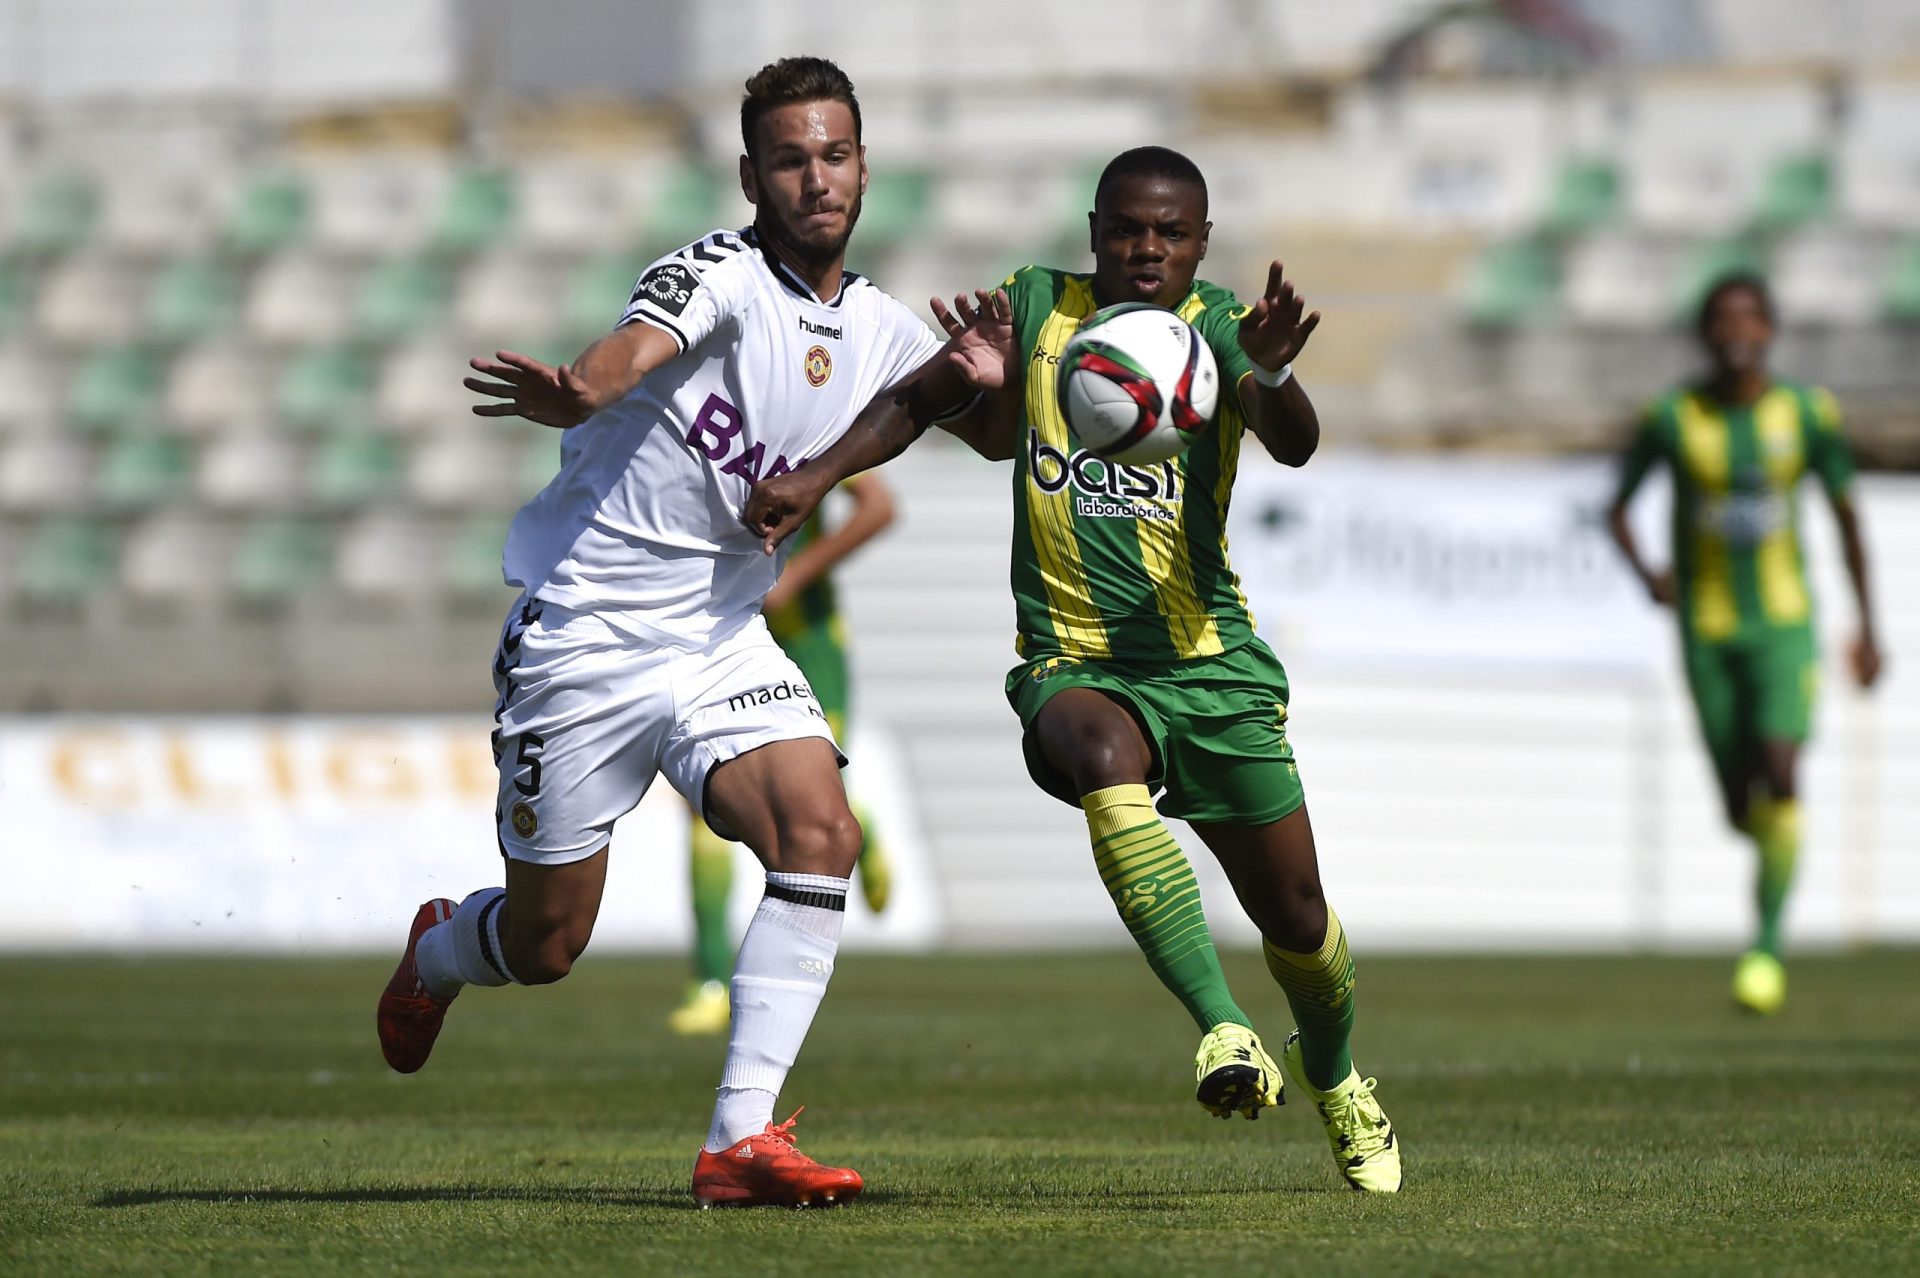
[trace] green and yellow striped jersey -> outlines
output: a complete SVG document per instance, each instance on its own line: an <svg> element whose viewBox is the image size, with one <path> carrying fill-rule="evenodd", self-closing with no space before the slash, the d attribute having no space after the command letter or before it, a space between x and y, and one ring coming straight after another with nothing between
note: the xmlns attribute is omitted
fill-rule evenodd
<svg viewBox="0 0 1920 1278"><path fill-rule="evenodd" d="M1115 465L1076 448L1055 395L1060 351L1096 307L1090 276L1028 266L1007 279L1025 377L1024 409L1014 475L1014 528L1011 575L1021 656L1057 655L1078 659L1179 660L1223 653L1248 641L1254 625L1227 554L1227 516L1245 422L1236 388L1252 366L1238 343L1237 326L1245 311L1228 291L1200 280L1174 311L1198 330L1213 352L1221 374L1220 402L1213 425L1175 459L1149 465Z"/></svg>
<svg viewBox="0 0 1920 1278"><path fill-rule="evenodd" d="M1841 432L1837 402L1825 389L1777 381L1752 405L1733 407L1718 404L1696 389L1677 389L1653 403L1626 455L1618 496L1625 502L1657 461L1670 464L1674 476L1673 559L1681 624L1691 638L1712 641L1732 639L1774 628L1809 624L1812 608L1799 534L1798 487L1803 475L1813 470L1836 499L1848 490L1854 469Z"/></svg>
<svg viewBox="0 0 1920 1278"><path fill-rule="evenodd" d="M820 576L783 607L765 614L770 633L781 644L816 631L828 631L838 643L845 640L832 571ZM789 559L824 534L823 514L818 508L793 536L790 542Z"/></svg>

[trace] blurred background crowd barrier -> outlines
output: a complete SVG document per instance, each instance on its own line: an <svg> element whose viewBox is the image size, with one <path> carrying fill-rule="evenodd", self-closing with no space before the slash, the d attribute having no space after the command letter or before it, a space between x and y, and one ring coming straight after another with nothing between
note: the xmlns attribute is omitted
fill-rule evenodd
<svg viewBox="0 0 1920 1278"><path fill-rule="evenodd" d="M1277 255L1327 317L1301 367L1327 427L1324 454L1300 473L1248 461L1232 536L1258 617L1295 678L1294 730L1332 889L1373 946L1677 945L1727 943L1743 929L1747 854L1719 830L1666 625L1613 562L1594 517L1635 408L1693 366L1686 324L1706 282L1735 265L1767 272L1782 315L1775 370L1834 388L1869 476L1863 499L1893 675L1871 702L1846 689L1835 655L1853 620L1824 511L1807 503L1831 669L1808 776L1810 852L1794 925L1819 941L1920 936L1920 696L1905 670L1919 651L1920 377L1920 3L1915 0L1207 0L1102 4L397 0L0 0L0 716L0 788L10 863L45 859L28 892L0 905L0 944L366 945L437 867L462 884L489 848L486 724L506 519L555 469L556 433L468 415L462 361L501 346L565 360L613 320L642 264L704 230L749 220L735 177L740 81L769 59L809 51L840 60L860 88L873 178L850 263L910 304L993 281L1025 262L1080 266L1093 177L1116 150L1153 141L1189 151L1210 178L1215 226L1206 275L1247 292ZM904 525L847 573L861 736L917 885L896 943L1118 942L1122 935L1086 861L1078 820L1027 783L999 680L1011 661L1006 474L935 439L893 469ZM677 811L651 802L621 845L637 900L681 857ZM608 934L623 944L677 943L679 903L661 898ZM131 894L148 863L174 870L160 895L97 914L58 906L75 892ZM444 732L467 742L459 765L422 765L401 743ZM358 754L283 743L359 731ZM351 847L312 879L273 867ZM333 787L320 814L286 777ZM1638 512L1659 545L1658 497Z"/></svg>

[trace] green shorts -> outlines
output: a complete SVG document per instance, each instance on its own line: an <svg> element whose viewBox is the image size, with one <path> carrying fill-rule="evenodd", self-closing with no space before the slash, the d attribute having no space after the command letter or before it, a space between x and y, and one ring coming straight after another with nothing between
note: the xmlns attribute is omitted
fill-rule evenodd
<svg viewBox="0 0 1920 1278"><path fill-rule="evenodd" d="M1259 825L1279 820L1302 806L1304 796L1286 729L1289 684L1283 666L1264 643L1255 639L1224 654L1175 662L1080 661L1061 657L1040 657L1010 672L1005 691L1025 730L1024 753L1031 777L1047 793L1078 807L1080 798L1071 780L1044 760L1033 728L1044 704L1065 688L1088 687L1103 693L1131 711L1153 752L1148 788L1166 791L1159 810L1167 816L1201 822Z"/></svg>
<svg viewBox="0 0 1920 1278"><path fill-rule="evenodd" d="M1683 660L1708 752L1722 781L1737 782L1757 759L1762 741L1804 742L1809 736L1817 676L1816 647L1811 626L1770 629L1730 640L1707 642L1683 636Z"/></svg>
<svg viewBox="0 0 1920 1278"><path fill-rule="evenodd" d="M825 715L837 741L843 748L847 745L846 730L850 701L850 678L840 619L836 616L829 621L792 630L773 628L775 640L799 669Z"/></svg>

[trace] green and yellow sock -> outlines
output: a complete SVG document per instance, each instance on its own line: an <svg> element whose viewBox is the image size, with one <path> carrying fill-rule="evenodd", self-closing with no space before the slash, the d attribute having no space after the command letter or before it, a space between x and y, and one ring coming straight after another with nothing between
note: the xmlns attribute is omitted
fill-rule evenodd
<svg viewBox="0 0 1920 1278"><path fill-rule="evenodd" d="M1781 930L1785 907L1796 868L1802 838L1798 800L1760 798L1753 801L1747 827L1758 853L1757 897L1759 924L1755 948L1776 958L1781 958Z"/></svg>
<svg viewBox="0 0 1920 1278"><path fill-rule="evenodd" d="M1147 787L1138 784L1109 787L1082 796L1097 868L1125 924L1158 978L1180 1001L1204 1033L1224 1021L1251 1028L1249 1020L1232 1000L1205 918L1197 882L1185 854L1155 812Z"/></svg>
<svg viewBox="0 0 1920 1278"><path fill-rule="evenodd" d="M1349 1044L1354 1020L1354 967L1339 918L1329 905L1325 938L1316 952L1298 953L1280 949L1264 941L1263 952L1270 972L1284 992L1298 1026L1303 1063L1310 1084L1327 1091L1344 1081L1353 1070Z"/></svg>
<svg viewBox="0 0 1920 1278"><path fill-rule="evenodd" d="M690 835L690 857L693 912L695 925L694 964L696 979L702 983L712 981L724 982L729 979L733 952L727 925L727 910L732 880L732 847L696 815L692 820Z"/></svg>

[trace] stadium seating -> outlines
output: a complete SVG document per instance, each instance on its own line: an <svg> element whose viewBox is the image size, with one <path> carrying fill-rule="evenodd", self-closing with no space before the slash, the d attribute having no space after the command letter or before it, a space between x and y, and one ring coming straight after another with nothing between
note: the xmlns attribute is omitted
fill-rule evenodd
<svg viewBox="0 0 1920 1278"><path fill-rule="evenodd" d="M504 346L562 362L611 327L646 263L695 235L751 216L736 187L732 106L719 100L688 107L688 144L642 141L627 149L343 145L198 139L178 149L68 143L85 128L22 143L23 162L0 178L0 593L64 607L119 593L147 603L184 592L270 613L313 590L398 608L412 573L426 610L497 611L501 536L513 508L554 476L560 433L471 415L465 360ZM1713 277L1735 267L1770 271L1783 314L1782 358L1849 399L1901 413L1920 388L1920 149L1920 82L1879 71L1834 86L1800 74L1601 83L1337 81L1282 129L1175 91L1119 94L1097 79L1009 83L1008 92L934 104L895 66L868 99L873 170L851 263L919 310L927 295L990 283L1024 262L1083 262L1091 188L1117 137L1151 137L1188 148L1208 171L1216 218L1207 274L1245 289L1279 253L1329 319L1316 356L1315 393L1346 438L1390 439L1520 414L1543 441L1593 439L1689 357L1672 339ZM903 38L932 39L924 14L872 19ZM1125 66L1133 53L1101 45L1089 64Z"/></svg>

